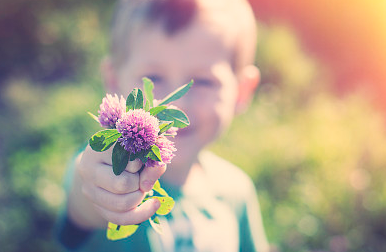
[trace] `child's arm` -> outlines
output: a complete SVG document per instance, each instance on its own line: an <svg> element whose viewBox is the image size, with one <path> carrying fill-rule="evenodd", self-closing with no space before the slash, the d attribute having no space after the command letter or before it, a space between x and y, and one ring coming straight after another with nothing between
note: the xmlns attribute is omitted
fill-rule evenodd
<svg viewBox="0 0 386 252"><path fill-rule="evenodd" d="M166 166L156 167L145 167L139 175L138 171L140 170L142 163L138 160L128 163L125 171L119 176L114 175L111 165L112 148L104 152L94 152L89 145L84 151L79 155L75 163L75 169L73 181L68 200L68 214L70 219L78 226L84 229L106 228L107 222L111 222L120 225L128 225L141 223L151 217L156 211L160 204L157 200L149 200L137 207L142 201L147 191L151 190L154 183L165 171Z"/></svg>

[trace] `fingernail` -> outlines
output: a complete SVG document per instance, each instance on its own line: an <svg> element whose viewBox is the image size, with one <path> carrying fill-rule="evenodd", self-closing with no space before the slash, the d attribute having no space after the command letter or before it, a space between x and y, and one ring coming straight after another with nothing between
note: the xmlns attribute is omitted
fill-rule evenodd
<svg viewBox="0 0 386 252"><path fill-rule="evenodd" d="M142 182L142 190L143 188L145 192L149 191L153 188L154 182L148 181L150 180L146 180Z"/></svg>

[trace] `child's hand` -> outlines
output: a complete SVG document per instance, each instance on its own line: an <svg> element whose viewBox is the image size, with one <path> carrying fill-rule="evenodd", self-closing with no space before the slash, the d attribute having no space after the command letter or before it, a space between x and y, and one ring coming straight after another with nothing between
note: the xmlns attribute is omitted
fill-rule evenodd
<svg viewBox="0 0 386 252"><path fill-rule="evenodd" d="M82 179L81 188L84 195L95 207L98 213L107 221L119 225L127 225L138 224L145 221L155 214L160 205L158 200L149 200L138 206L144 198L146 193L152 189L153 185L166 170L166 165L158 167L145 167L139 174L142 164L138 159L128 163L126 169L118 176L114 175L111 162L112 148L104 152L94 152L89 145L84 151L78 164L77 169Z"/></svg>
<svg viewBox="0 0 386 252"><path fill-rule="evenodd" d="M161 232L158 215L167 215L174 206L175 202L160 185L158 180L166 169L166 164L170 163L176 150L173 143L166 137L171 135L167 132L172 127L183 128L188 126L190 122L186 114L178 109L168 109L168 104L182 97L193 85L193 81L180 87L167 96L155 108L153 101L154 97L153 93L154 85L150 79L143 78L144 94L140 88L134 88L125 101L122 96L106 94L100 106L99 117L89 113L104 129L93 134L85 151L79 155L76 161L76 170L68 201L68 215L74 223L83 228L90 229L98 227L108 222L107 233L107 238L111 240L123 239L135 233L140 223L148 220L150 224L157 232ZM151 189L152 193L147 194Z"/></svg>

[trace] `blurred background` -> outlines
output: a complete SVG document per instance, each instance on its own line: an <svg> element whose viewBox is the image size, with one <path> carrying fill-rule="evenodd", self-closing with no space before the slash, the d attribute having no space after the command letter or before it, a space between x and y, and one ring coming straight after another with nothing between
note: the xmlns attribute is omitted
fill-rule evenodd
<svg viewBox="0 0 386 252"><path fill-rule="evenodd" d="M243 168L253 178L258 192L265 226L269 240L280 251L306 252L386 251L386 131L386 2L382 0L363 1L357 0L314 1L298 0L251 0L258 19L259 39L256 61L262 72L262 81L250 110L236 119L229 133L209 148ZM91 0L70 1L66 0L6 0L0 2L0 251L60 251L51 236L55 220L65 196L61 188L62 178L69 161L77 150L99 127L87 116L86 111L96 112L103 94L99 68L100 61L107 51L106 39L113 1Z"/></svg>

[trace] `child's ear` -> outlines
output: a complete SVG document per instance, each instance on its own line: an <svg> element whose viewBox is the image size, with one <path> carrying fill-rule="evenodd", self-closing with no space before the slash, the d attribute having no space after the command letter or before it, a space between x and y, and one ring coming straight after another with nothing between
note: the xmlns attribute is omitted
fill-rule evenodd
<svg viewBox="0 0 386 252"><path fill-rule="evenodd" d="M116 73L113 67L111 59L108 57L107 57L103 59L100 66L100 70L102 75L104 86L107 93L116 93L117 91L117 78Z"/></svg>
<svg viewBox="0 0 386 252"><path fill-rule="evenodd" d="M260 72L258 68L256 66L252 65L248 65L242 69L239 80L238 89L238 94L236 106L236 113L241 113L245 111L249 106L253 98L254 93L260 81Z"/></svg>

